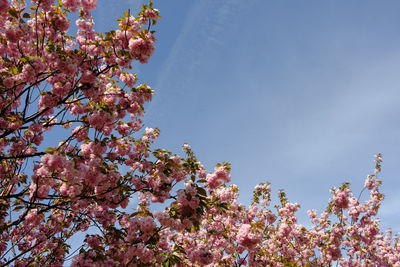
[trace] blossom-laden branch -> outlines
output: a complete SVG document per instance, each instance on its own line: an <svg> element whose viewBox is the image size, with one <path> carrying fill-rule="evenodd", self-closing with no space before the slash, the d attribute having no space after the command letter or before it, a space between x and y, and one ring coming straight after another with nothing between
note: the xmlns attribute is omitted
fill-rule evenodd
<svg viewBox="0 0 400 267"><path fill-rule="evenodd" d="M280 203L275 213L270 209L271 191L269 184L256 185L252 204L248 209L238 202L238 188L234 185L227 186L231 179L229 163L218 164L212 173L208 173L186 143L183 147L184 156L173 155L169 150L152 148L160 130L143 127L144 105L151 100L154 91L147 84L136 85L137 76L130 71L132 62L147 63L154 51L156 40L153 28L160 17L152 2L145 4L135 18L129 10L118 21L118 30L98 34L94 29L94 20L90 13L97 7L97 0L32 0L28 7L24 0L0 0L0 158L0 266L63 266L65 261L72 258L72 266L325 266L335 261L344 266L394 266L400 262L397 236L393 238L389 232L384 236L380 231L379 222L375 217L383 199L377 175L381 168L381 155L377 155L375 174L368 176L364 188L370 192L370 198L364 203L354 197L348 184L332 189L333 196L326 211L318 217L315 210L308 212L314 227L307 229L299 224L295 212L301 207L296 203L290 203L283 192L279 193ZM68 242L80 232L87 232L92 229L79 246L71 248ZM75 22L78 28L76 34L69 34L71 14L77 12L79 17ZM154 203L162 204L166 209L155 211ZM130 202L137 198L137 207Z"/></svg>

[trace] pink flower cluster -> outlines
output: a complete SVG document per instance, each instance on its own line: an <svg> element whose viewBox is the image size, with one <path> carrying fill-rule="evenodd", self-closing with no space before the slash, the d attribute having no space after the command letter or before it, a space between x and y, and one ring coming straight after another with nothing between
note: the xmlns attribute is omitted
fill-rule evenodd
<svg viewBox="0 0 400 267"><path fill-rule="evenodd" d="M146 39L140 38L136 39L132 38L129 42L129 47L130 53L132 57L138 60L142 63L147 63L149 59L152 55L154 53L155 47L155 39L151 33L148 33L145 38Z"/></svg>
<svg viewBox="0 0 400 267"><path fill-rule="evenodd" d="M251 225L249 224L242 224L239 229L236 237L238 244L250 249L252 248L259 243L262 238L262 235L259 233L253 233L251 230Z"/></svg>
<svg viewBox="0 0 400 267"><path fill-rule="evenodd" d="M0 3L0 12L3 12L7 10L9 6L9 0L1 0Z"/></svg>
<svg viewBox="0 0 400 267"><path fill-rule="evenodd" d="M207 188L211 190L217 187L223 183L231 182L230 181L231 177L229 168L222 166L219 167L215 167L214 172L215 173L207 174L207 177L206 175L207 185L206 183Z"/></svg>

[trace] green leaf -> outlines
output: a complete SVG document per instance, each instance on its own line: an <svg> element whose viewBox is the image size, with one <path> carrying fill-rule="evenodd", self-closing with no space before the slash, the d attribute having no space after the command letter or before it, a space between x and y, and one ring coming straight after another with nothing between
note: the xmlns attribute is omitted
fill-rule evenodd
<svg viewBox="0 0 400 267"><path fill-rule="evenodd" d="M12 74L17 75L19 72L17 67L15 66L13 66L11 70L12 72Z"/></svg>
<svg viewBox="0 0 400 267"><path fill-rule="evenodd" d="M165 260L162 265L164 267L170 267L171 266L170 263L170 259L169 258Z"/></svg>
<svg viewBox="0 0 400 267"><path fill-rule="evenodd" d="M46 147L45 153L53 153L57 151L57 149L53 147L48 147L47 149Z"/></svg>
<svg viewBox="0 0 400 267"><path fill-rule="evenodd" d="M24 13L23 16L23 18L27 19L30 18L30 14L28 13Z"/></svg>
<svg viewBox="0 0 400 267"><path fill-rule="evenodd" d="M12 8L13 9L9 9L8 12L12 17L17 18L18 18L18 14L16 10Z"/></svg>
<svg viewBox="0 0 400 267"><path fill-rule="evenodd" d="M198 193L203 196L207 196L207 193L204 188L200 187L198 187L197 190Z"/></svg>
<svg viewBox="0 0 400 267"><path fill-rule="evenodd" d="M19 211L25 207L23 206L16 206L14 209L14 211Z"/></svg>

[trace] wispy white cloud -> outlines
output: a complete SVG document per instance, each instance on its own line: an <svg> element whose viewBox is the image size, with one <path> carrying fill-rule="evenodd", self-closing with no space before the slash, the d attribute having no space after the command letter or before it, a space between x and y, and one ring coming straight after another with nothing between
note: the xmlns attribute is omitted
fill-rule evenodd
<svg viewBox="0 0 400 267"><path fill-rule="evenodd" d="M223 0L219 1L209 0L195 2L186 16L182 28L161 68L162 69L157 80L155 88L160 91L163 88L168 88L168 95L182 96L190 91L191 85L191 81L195 78L198 73L198 68L208 63L204 59L210 57L210 53L216 53L223 48L224 44L219 37L223 33L224 29L229 23L229 19L236 17L244 6L243 1L235 0ZM149 106L149 114L151 118L151 106L160 106L168 104L164 100L161 91ZM193 97L200 92L191 91Z"/></svg>

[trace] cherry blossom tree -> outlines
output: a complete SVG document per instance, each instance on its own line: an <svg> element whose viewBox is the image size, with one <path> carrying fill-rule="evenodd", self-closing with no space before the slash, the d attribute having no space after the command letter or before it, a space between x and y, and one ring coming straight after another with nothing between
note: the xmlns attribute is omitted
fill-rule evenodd
<svg viewBox="0 0 400 267"><path fill-rule="evenodd" d="M147 84L136 84L138 78L131 70L132 61L146 63L154 52L156 39L152 29L161 16L149 1L135 17L128 11L117 21L119 29L104 33L95 32L91 11L97 7L97 0L32 0L29 6L22 0L0 0L0 207L0 266L61 266L70 259L74 266L298 266L327 266L335 262L344 266L400 266L400 250L397 236L392 237L390 231L382 235L376 215L383 199L377 175L380 171L381 155L377 155L375 173L367 177L364 190L369 191L371 197L364 203L354 197L348 183L332 190L332 196L325 211L319 217L313 209L309 214L313 227L308 229L298 223L295 213L299 208L298 203L290 203L283 192L279 192L280 205L272 209L269 183L256 186L252 203L248 208L238 202L238 187L230 184L230 167L228 163L218 164L212 173L207 173L187 143L183 147L183 157L164 149L155 149L152 145L159 135L159 129L143 128L144 105L152 99L153 91ZM77 33L69 33L71 13L78 13ZM70 240L80 232L87 233L82 244L71 246ZM154 203L163 203L164 210L155 210ZM130 204L133 197L139 198L137 207Z"/></svg>

